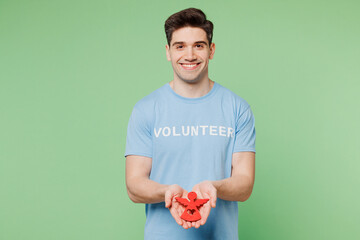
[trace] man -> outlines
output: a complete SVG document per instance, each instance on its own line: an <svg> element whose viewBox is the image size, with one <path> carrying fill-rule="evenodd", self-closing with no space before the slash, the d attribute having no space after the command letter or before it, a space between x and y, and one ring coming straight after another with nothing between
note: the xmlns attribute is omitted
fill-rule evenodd
<svg viewBox="0 0 360 240"><path fill-rule="evenodd" d="M214 57L215 45L212 41L213 25L200 9L190 8L171 15L165 22L165 30L167 38L166 52L167 58L172 64L174 75L171 81L139 101L134 108L129 121L126 148L126 181L129 198L135 203L146 203L145 239L238 239L238 214L237 201L246 201L251 194L254 182L255 160L255 131L253 114L247 102L208 77L208 61ZM189 222L180 218L185 208L176 201L175 197L186 198L189 191L195 191L199 199L204 198L211 199L200 209L201 219L195 222Z"/></svg>

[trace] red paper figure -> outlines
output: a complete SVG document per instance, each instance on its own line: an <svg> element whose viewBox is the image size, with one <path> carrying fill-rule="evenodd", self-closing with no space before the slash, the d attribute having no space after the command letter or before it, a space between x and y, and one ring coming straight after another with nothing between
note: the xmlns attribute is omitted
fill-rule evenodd
<svg viewBox="0 0 360 240"><path fill-rule="evenodd" d="M186 198L182 198L176 197L175 199L181 204L186 207L186 208L181 217L184 220L191 222L197 221L201 219L201 217L200 213L198 209L199 208L204 204L210 200L208 199L195 199L197 198L197 194L194 192L189 192L188 195L188 201Z"/></svg>

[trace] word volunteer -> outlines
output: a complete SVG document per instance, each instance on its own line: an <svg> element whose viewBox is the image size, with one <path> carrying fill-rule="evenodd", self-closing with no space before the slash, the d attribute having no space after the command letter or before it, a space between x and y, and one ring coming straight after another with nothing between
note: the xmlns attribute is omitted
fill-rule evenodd
<svg viewBox="0 0 360 240"><path fill-rule="evenodd" d="M178 127L174 126L170 127L166 127L154 128L154 132L156 139L160 136L168 137L171 136L199 136L199 134L203 136L207 135L228 137L233 137L235 136L235 132L233 128L229 127L221 126L203 125L200 125L196 126L184 126Z"/></svg>

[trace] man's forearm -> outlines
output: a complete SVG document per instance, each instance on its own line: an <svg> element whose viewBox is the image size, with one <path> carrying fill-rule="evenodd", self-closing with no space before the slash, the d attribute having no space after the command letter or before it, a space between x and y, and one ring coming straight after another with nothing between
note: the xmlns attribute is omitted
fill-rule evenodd
<svg viewBox="0 0 360 240"><path fill-rule="evenodd" d="M127 188L128 194L131 200L136 203L156 203L164 201L166 189L170 186L168 185L161 184L147 178L139 178L137 179L133 179L127 184Z"/></svg>
<svg viewBox="0 0 360 240"><path fill-rule="evenodd" d="M212 181L212 183L217 190L217 197L223 199L223 200L234 201L245 201L250 197L253 187L253 182L251 178L245 175L235 175L228 178L221 180L216 181Z"/></svg>

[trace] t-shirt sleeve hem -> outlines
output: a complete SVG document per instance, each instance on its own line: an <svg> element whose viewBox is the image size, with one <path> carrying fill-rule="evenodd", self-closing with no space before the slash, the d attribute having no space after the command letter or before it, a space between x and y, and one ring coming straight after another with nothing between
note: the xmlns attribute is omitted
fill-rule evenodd
<svg viewBox="0 0 360 240"><path fill-rule="evenodd" d="M255 148L237 148L239 149L235 149L234 148L233 153L238 152L256 152Z"/></svg>
<svg viewBox="0 0 360 240"><path fill-rule="evenodd" d="M147 157L152 158L152 154L148 153L140 152L127 152L129 153L125 153L124 157L125 155L125 157L131 155L135 155Z"/></svg>

